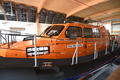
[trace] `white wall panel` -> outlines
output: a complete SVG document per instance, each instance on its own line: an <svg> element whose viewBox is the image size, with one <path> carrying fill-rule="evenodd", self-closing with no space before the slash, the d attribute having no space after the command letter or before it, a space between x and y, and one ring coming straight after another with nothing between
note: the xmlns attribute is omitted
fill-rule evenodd
<svg viewBox="0 0 120 80"><path fill-rule="evenodd" d="M117 25L113 24L112 26L112 30L115 31L120 31L120 24L115 24Z"/></svg>
<svg viewBox="0 0 120 80"><path fill-rule="evenodd" d="M26 22L22 22L14 21L10 21L0 20L0 29L9 30L10 30L10 27L19 28L25 28L25 32L24 30L25 33L33 34L37 34L37 27L36 23Z"/></svg>

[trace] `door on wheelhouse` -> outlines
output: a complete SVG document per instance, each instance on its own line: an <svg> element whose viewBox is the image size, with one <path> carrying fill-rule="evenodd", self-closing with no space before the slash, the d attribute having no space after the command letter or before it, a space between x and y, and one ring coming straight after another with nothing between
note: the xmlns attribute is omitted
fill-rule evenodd
<svg viewBox="0 0 120 80"><path fill-rule="evenodd" d="M67 52L66 50L67 54L74 54L76 50L77 46L78 48L78 53L81 53L79 52L85 48L83 48L83 44L82 41L83 43L82 36L82 28L77 26L69 26L65 32L65 35L68 39L68 41L66 41L66 48Z"/></svg>

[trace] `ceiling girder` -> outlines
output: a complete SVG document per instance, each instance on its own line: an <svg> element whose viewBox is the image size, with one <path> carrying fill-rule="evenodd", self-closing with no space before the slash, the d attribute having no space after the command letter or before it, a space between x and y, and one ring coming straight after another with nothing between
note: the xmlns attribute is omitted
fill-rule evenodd
<svg viewBox="0 0 120 80"><path fill-rule="evenodd" d="M46 1L47 0L41 0L41 2L38 6L37 12L38 14L44 5Z"/></svg>

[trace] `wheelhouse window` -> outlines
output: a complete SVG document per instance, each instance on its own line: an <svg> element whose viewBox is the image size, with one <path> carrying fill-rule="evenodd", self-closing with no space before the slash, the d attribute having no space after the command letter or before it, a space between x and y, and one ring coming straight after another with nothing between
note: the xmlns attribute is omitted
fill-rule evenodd
<svg viewBox="0 0 120 80"><path fill-rule="evenodd" d="M90 38L88 37L92 37L93 31L92 33L92 28L84 28L84 36Z"/></svg>
<svg viewBox="0 0 120 80"><path fill-rule="evenodd" d="M82 28L81 27L69 26L70 27L66 30L65 35L66 33L66 37L73 39L76 39L78 37L82 37Z"/></svg>
<svg viewBox="0 0 120 80"><path fill-rule="evenodd" d="M50 26L46 28L40 35L44 35L52 26Z"/></svg>
<svg viewBox="0 0 120 80"><path fill-rule="evenodd" d="M54 25L46 34L46 35L53 36L58 36L60 34L64 27L63 25Z"/></svg>
<svg viewBox="0 0 120 80"><path fill-rule="evenodd" d="M100 37L100 30L96 28L91 29L93 30L93 33L94 37Z"/></svg>

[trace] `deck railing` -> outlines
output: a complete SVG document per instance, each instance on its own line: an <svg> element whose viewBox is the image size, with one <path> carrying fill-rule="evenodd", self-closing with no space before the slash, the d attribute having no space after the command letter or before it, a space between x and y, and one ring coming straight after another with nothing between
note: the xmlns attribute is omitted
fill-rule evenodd
<svg viewBox="0 0 120 80"><path fill-rule="evenodd" d="M11 30L0 30L0 43L2 46L3 44L7 44L8 47L6 48L5 49L9 48L8 49L11 49L12 50L10 46L16 41L16 42L22 41L25 37L35 37L33 38L33 45L34 45L34 49L35 49L35 56L34 56L35 64L34 64L34 67L37 67L38 65L37 65L37 50L36 50L36 45L37 43L36 43L36 37L38 36L34 34L22 33L21 35L19 32L16 32L16 31L11 31ZM18 49L14 49L14 50L18 50ZM21 51L25 51L25 50L21 50ZM1 47L1 48L4 49ZM19 49L20 50L20 49Z"/></svg>
<svg viewBox="0 0 120 80"><path fill-rule="evenodd" d="M33 36L34 36L34 34L22 33L20 35L20 32L9 30L1 30L0 28L0 44L6 44L7 43L8 44L8 48L10 48L10 44L11 46L14 42L18 42L23 40L24 38L30 36L28 37Z"/></svg>

